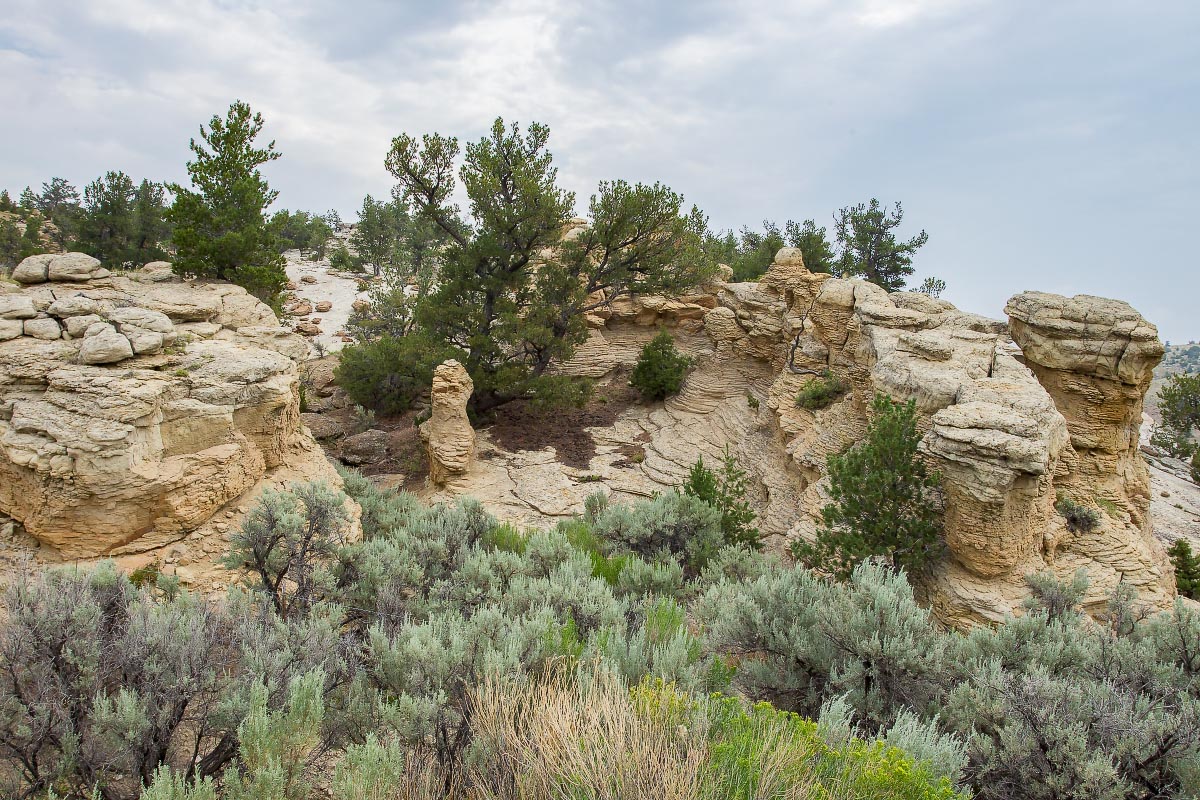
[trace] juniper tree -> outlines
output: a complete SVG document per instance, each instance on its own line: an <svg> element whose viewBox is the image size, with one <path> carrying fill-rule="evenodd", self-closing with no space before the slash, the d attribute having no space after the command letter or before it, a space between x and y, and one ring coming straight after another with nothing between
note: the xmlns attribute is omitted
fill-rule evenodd
<svg viewBox="0 0 1200 800"><path fill-rule="evenodd" d="M917 453L920 437L916 427L916 401L898 402L879 392L872 402L872 417L865 440L845 452L828 457L830 503L822 509L822 523L813 542L799 541L793 546L793 554L805 563L845 580L859 563L871 557L883 557L896 569L919 571L938 559L944 548L941 538L941 512L932 494L940 484L940 475L929 472Z"/></svg>
<svg viewBox="0 0 1200 800"><path fill-rule="evenodd" d="M163 246L170 239L170 228L165 217L166 209L163 184L143 179L136 190L133 205L133 220L132 261L136 264L143 264L166 258L167 254Z"/></svg>
<svg viewBox="0 0 1200 800"><path fill-rule="evenodd" d="M432 133L419 140L405 133L394 140L386 164L399 183L394 193L448 237L437 288L417 309L418 324L435 340L455 348L475 383L471 407L482 412L519 397L579 400L579 383L550 372L551 364L567 359L588 334L584 316L629 293L674 294L703 281L716 268L703 254L700 241L707 224L697 209L682 213L682 197L661 184L631 184L621 180L603 181L588 205L591 225L569 237L564 236L576 202L573 194L560 188L547 143L550 129L534 122L524 131L497 118L487 137L466 146L459 178L469 202L467 221L449 201L455 188L454 165L460 151L458 140Z"/></svg>
<svg viewBox="0 0 1200 800"><path fill-rule="evenodd" d="M171 183L170 188L176 198L166 217L174 226L171 238L177 250L173 266L180 274L226 280L240 284L262 299L273 299L287 282L277 239L264 213L278 195L270 189L259 167L280 157L272 140L264 149L253 146L264 125L262 114L254 113L246 102L234 101L224 118L214 114L207 129L200 127L200 142L193 138L188 144L195 158L186 164L193 188Z"/></svg>
<svg viewBox="0 0 1200 800"><path fill-rule="evenodd" d="M826 237L826 229L822 227L818 228L813 220L806 220L799 224L789 220L785 228L788 246L801 249L805 266L811 273L831 273L835 262L833 250Z"/></svg>
<svg viewBox="0 0 1200 800"><path fill-rule="evenodd" d="M1177 373L1169 377L1158 393L1158 406L1162 421L1155 429L1152 441L1157 446L1162 447L1175 457L1188 458L1197 452L1197 446L1193 439L1194 434L1200 425L1200 374Z"/></svg>
<svg viewBox="0 0 1200 800"><path fill-rule="evenodd" d="M687 480L682 487L683 493L700 499L721 511L721 526L725 542L732 545L739 545L757 549L761 548L760 533L753 525L756 516L746 496L747 488L747 473L739 464L726 445L718 471L711 470L705 465L702 457L692 466Z"/></svg>
<svg viewBox="0 0 1200 800"><path fill-rule="evenodd" d="M923 230L908 241L897 241L895 230L903 220L903 209L898 201L892 210L874 198L869 202L841 208L834 216L834 230L839 250L837 266L844 277L861 277L891 292L903 289L907 277L916 271L912 266L913 254L928 241L928 234Z"/></svg>
<svg viewBox="0 0 1200 800"><path fill-rule="evenodd" d="M112 267L119 267L136 259L136 231L135 202L137 191L131 178L122 171L110 171L88 184L84 188L83 210L77 226L74 246Z"/></svg>

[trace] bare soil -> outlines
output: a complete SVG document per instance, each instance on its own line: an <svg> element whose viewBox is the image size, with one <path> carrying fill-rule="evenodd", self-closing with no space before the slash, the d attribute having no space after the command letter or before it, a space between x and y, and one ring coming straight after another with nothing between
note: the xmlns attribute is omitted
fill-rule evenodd
<svg viewBox="0 0 1200 800"><path fill-rule="evenodd" d="M637 390L629 386L627 377L618 375L608 382L596 385L592 396L583 407L541 410L522 400L514 401L498 408L485 420L481 420L480 427L487 430L498 445L509 452L535 451L550 447L554 448L557 461L574 469L586 469L596 452L596 444L587 427L611 427L622 412L641 401ZM641 443L630 445L625 457L635 464L644 457Z"/></svg>

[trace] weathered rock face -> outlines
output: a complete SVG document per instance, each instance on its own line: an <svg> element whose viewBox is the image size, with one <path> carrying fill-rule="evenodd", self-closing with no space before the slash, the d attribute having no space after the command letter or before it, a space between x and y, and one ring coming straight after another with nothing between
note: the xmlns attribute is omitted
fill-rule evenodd
<svg viewBox="0 0 1200 800"><path fill-rule="evenodd" d="M942 476L948 560L920 589L942 621L961 627L1001 620L1021 611L1026 575L1049 568L1065 578L1086 566L1093 584L1085 602L1096 611L1119 579L1136 586L1142 601L1166 608L1175 594L1168 569L1149 537L1147 473L1136 448L1142 396L1162 350L1155 330L1124 302L1025 294L1011 300L1012 331L1002 322L959 311L946 301L914 293L888 293L873 284L808 272L799 251L784 249L758 283L723 283L689 298L627 298L590 320L594 330L563 371L602 379L635 361L639 349L659 325L674 328L678 345L696 361L681 392L658 409L631 410L609 431L592 431L599 442L642 440L645 459L633 466L596 459L588 468L589 484L572 485L572 475L543 456L514 455L504 460L504 475L482 460L461 491L498 495L502 506L522 502L548 517L577 512L584 496L599 488L630 497L679 484L699 453L707 459L728 445L752 476L751 497L771 546L781 548L792 538L814 536L828 498L827 457L861 441L868 427L871 398L877 390L918 405L924 456ZM794 397L805 383L828 370L850 388L842 400L816 412L797 407ZM1069 534L1054 506L1059 493L1102 511L1101 527L1091 534Z"/></svg>
<svg viewBox="0 0 1200 800"><path fill-rule="evenodd" d="M475 432L471 426L466 412L467 404L474 389L473 383L465 368L457 360L449 360L440 365L434 372L431 393L431 417L420 428L421 435L427 446L430 460L430 482L440 487L453 477L465 474L469 470L475 449Z"/></svg>
<svg viewBox="0 0 1200 800"><path fill-rule="evenodd" d="M208 520L214 511L251 489L277 467L311 461L315 477L337 480L299 420L297 367L290 354L308 351L300 339L281 330L271 310L240 288L225 284L184 283L167 275L159 263L129 277L112 276L83 254L32 257L20 265L24 289L0 289L0 320L23 320L23 334L0 342L0 512L21 522L28 533L64 557L86 558L135 549L139 540L179 538Z"/></svg>
<svg viewBox="0 0 1200 800"><path fill-rule="evenodd" d="M1174 585L1164 552L1155 544L1150 525L1150 475L1138 450L1143 402L1154 369L1165 353L1156 328L1124 302L1089 296L1064 297L1029 291L1012 298L1007 306L1013 339L1021 348L1025 360L1065 418L1070 436L1054 479L1057 491L1079 502L1101 506L1105 512L1096 531L1074 534L1062 532L1058 556L1064 567L1087 566L1092 584L1087 602L1100 603L1119 581L1133 584L1140 594L1170 595Z"/></svg>

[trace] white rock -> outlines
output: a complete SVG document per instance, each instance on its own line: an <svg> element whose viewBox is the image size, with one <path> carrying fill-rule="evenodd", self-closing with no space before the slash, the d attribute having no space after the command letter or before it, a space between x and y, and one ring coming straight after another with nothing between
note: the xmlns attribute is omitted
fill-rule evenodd
<svg viewBox="0 0 1200 800"><path fill-rule="evenodd" d="M59 339L62 334L62 330L58 322L51 318L36 318L24 320L24 332L26 336L44 340L52 340Z"/></svg>
<svg viewBox="0 0 1200 800"><path fill-rule="evenodd" d="M27 257L15 268L11 278L20 283L31 284L45 282L48 278L48 264L54 258L56 254L40 254Z"/></svg>
<svg viewBox="0 0 1200 800"><path fill-rule="evenodd" d="M16 320L0 319L0 341L5 341L19 337L23 334L23 324L21 320Z"/></svg>
<svg viewBox="0 0 1200 800"><path fill-rule="evenodd" d="M0 319L15 320L35 318L37 314L32 298L24 295L0 295Z"/></svg>
<svg viewBox="0 0 1200 800"><path fill-rule="evenodd" d="M79 351L80 362L84 364L103 364L114 363L132 357L134 351L129 339L117 332L111 325L104 323L96 323L88 328Z"/></svg>
<svg viewBox="0 0 1200 800"><path fill-rule="evenodd" d="M102 270L99 260L84 253L73 252L55 256L48 262L48 280L53 281L85 281L97 276L97 272L103 271L104 275L108 274L107 270Z"/></svg>

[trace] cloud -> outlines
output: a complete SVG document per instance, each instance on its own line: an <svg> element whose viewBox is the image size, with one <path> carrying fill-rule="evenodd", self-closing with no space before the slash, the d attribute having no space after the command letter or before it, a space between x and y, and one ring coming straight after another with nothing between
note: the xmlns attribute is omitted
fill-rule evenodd
<svg viewBox="0 0 1200 800"><path fill-rule="evenodd" d="M644 3L622 0L512 0L427 3L369 0L348 4L322 0L96 0L84 3L12 0L0 26L0 99L7 111L0 170L10 190L61 174L80 184L109 168L162 179L183 179L188 140L210 116L240 97L262 112L284 158L267 167L283 206L352 212L364 194L385 195L393 183L382 162L394 134L439 131L472 140L484 133L494 117L549 123L561 181L584 201L599 179L663 180L702 206L720 228L809 216L826 225L835 208L869 198L904 201L909 220L932 236L917 261L922 274L938 274L950 283L950 300L996 316L1008 295L1028 287L1122 295L1155 314L1172 339L1197 336L1187 299L1198 289L1186 201L1200 176L1192 143L1198 122L1200 12L1183 0L1162 0L1151 15L1131 0L1097 6L1081 0L1050 4L985 0L840 0ZM1170 299L1159 295L1161 282L1173 286Z"/></svg>

